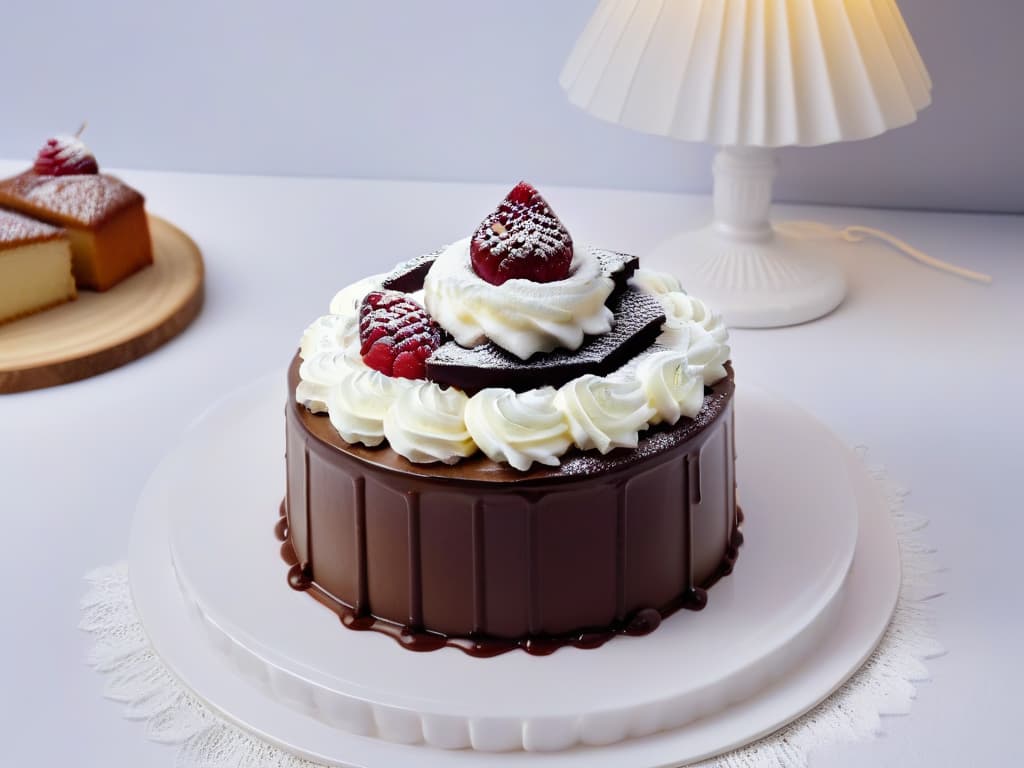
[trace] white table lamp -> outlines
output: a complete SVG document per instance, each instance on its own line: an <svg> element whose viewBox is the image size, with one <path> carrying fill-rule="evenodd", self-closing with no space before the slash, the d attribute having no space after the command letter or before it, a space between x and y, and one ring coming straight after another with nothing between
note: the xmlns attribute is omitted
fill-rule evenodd
<svg viewBox="0 0 1024 768"><path fill-rule="evenodd" d="M819 227L811 237L799 227L773 226L769 215L776 164L773 147L810 146L868 138L910 122L930 103L931 81L894 0L602 0L565 64L560 81L571 102L595 116L636 130L682 140L714 143L720 147L714 161L714 222L704 229L683 233L663 244L650 256L684 277L686 288L717 306L731 325L750 327L789 325L818 317L838 306L846 292L845 280Z"/></svg>

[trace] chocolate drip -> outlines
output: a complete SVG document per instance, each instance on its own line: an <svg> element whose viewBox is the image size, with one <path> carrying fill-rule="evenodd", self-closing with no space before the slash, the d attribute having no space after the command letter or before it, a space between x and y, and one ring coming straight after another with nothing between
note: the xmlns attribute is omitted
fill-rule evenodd
<svg viewBox="0 0 1024 768"><path fill-rule="evenodd" d="M287 522L286 501L283 501L279 509L280 516L274 528L275 537L282 542L279 551L282 559L289 567L297 565L298 559L291 541L288 536L289 532Z"/></svg>
<svg viewBox="0 0 1024 768"><path fill-rule="evenodd" d="M303 451L303 459L305 515L305 553L306 557L305 561L300 563L305 571L311 573L313 560L312 545L312 529L310 489L310 456L308 444Z"/></svg>
<svg viewBox="0 0 1024 768"><path fill-rule="evenodd" d="M735 480L733 476L734 468L734 459L731 455L733 451L732 445L731 428L731 424L723 432L723 461L724 465L727 469L723 476L724 484L724 497L732 511L730 524L727 529L727 548L729 544L729 538L735 526L735 503L734 490Z"/></svg>
<svg viewBox="0 0 1024 768"><path fill-rule="evenodd" d="M693 500L692 495L692 456L684 455L682 462L682 470L680 474L683 482L683 487L681 496L683 504L682 512L683 520L682 530L683 538L681 543L684 560L683 582L684 587L683 598L693 586L693 558L692 535L693 526L692 515Z"/></svg>
<svg viewBox="0 0 1024 768"><path fill-rule="evenodd" d="M474 633L467 637L451 636L402 625L367 614L361 615L354 609L313 583L296 563L288 571L288 582L293 589L309 592L316 600L336 613L346 628L359 631L373 631L387 635L410 651L427 652L446 647L456 648L473 657L490 658L519 648L532 655L548 655L565 646L587 649L599 647L618 635L641 636L656 630L665 619L680 610L700 611L707 605L707 590L732 571L742 542L742 534L738 527L733 530L730 548L718 569L701 586L688 588L677 598L658 608L650 607L639 609L608 627L581 630L557 635L541 635L513 640ZM742 522L742 513L737 507L735 516L738 524ZM289 542L285 542L282 548L290 548Z"/></svg>
<svg viewBox="0 0 1024 768"><path fill-rule="evenodd" d="M701 503L702 496L701 491L701 480L700 451L699 449L690 457L689 466L691 474L690 483L690 504L692 505Z"/></svg>
<svg viewBox="0 0 1024 768"><path fill-rule="evenodd" d="M367 548L366 525L365 478L360 476L354 479L355 501L355 513L354 518L355 524L356 558L357 597L354 609L356 615L361 616L369 613L367 574Z"/></svg>
<svg viewBox="0 0 1024 768"><path fill-rule="evenodd" d="M623 634L631 636L640 636L648 634L658 628L662 621L662 613L656 609L652 608L646 608L637 611L623 630Z"/></svg>
<svg viewBox="0 0 1024 768"><path fill-rule="evenodd" d="M477 498L473 506L472 530L473 550L473 630L474 634L482 632L486 622L486 589L485 552L486 539L484 527L484 513L483 502Z"/></svg>
<svg viewBox="0 0 1024 768"><path fill-rule="evenodd" d="M298 591L307 591L313 584L309 569L300 564L289 535L289 531L287 522L286 501L283 501L279 509L279 518L274 527L274 536L281 542L280 551L281 558L289 567L287 575L287 581L290 587Z"/></svg>
<svg viewBox="0 0 1024 768"><path fill-rule="evenodd" d="M281 516L276 525L274 530L275 536L278 541L285 542L288 537L288 530L287 519L284 510L284 505L282 502L281 509Z"/></svg>
<svg viewBox="0 0 1024 768"><path fill-rule="evenodd" d="M626 501L627 483L623 482L617 486L616 519L616 602L615 617L616 621L622 621L625 615L626 587L626 565L628 549L626 515L627 517L627 506Z"/></svg>
<svg viewBox="0 0 1024 768"><path fill-rule="evenodd" d="M541 620L541 602L539 568L538 559L539 554L538 539L538 528L536 518L536 508L532 503L527 512L527 588L528 632L533 635L540 634Z"/></svg>
<svg viewBox="0 0 1024 768"><path fill-rule="evenodd" d="M294 551L293 545L289 540L282 543L279 551L283 561L289 566L297 565L298 559Z"/></svg>
<svg viewBox="0 0 1024 768"><path fill-rule="evenodd" d="M407 495L408 514L409 578L409 628L418 629L423 626L423 593L420 536L420 495L414 492Z"/></svg>
<svg viewBox="0 0 1024 768"><path fill-rule="evenodd" d="M312 585L312 580L304 567L297 563L289 568L287 578L289 586L298 591L307 591Z"/></svg>

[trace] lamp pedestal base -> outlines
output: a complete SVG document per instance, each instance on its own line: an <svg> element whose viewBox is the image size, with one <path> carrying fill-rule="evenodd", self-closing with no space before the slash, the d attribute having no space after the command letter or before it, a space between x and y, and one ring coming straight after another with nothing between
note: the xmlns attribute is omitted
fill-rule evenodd
<svg viewBox="0 0 1024 768"><path fill-rule="evenodd" d="M841 302L846 292L846 281L835 260L844 244L840 234L822 226L771 225L770 214L773 182L776 174L776 159L772 149L752 147L722 147L714 158L714 224L702 229L680 234L661 245L645 259L646 264L678 275L684 288L722 313L727 324L736 327L776 327L802 323L829 313Z"/></svg>
<svg viewBox="0 0 1024 768"><path fill-rule="evenodd" d="M773 229L771 238L755 241L737 240L721 233L713 224L698 230L681 233L663 243L642 260L644 265L678 275L686 291L706 301L710 307L722 313L727 324L734 327L775 327L799 324L825 315L839 305L846 293L846 281L836 262L840 251L852 247L836 233L834 237L823 237L819 227L804 233L799 226L783 225Z"/></svg>

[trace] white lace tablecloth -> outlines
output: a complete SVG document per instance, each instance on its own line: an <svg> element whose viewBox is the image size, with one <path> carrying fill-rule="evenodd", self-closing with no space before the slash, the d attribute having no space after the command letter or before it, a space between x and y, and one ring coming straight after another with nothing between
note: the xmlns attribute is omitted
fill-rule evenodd
<svg viewBox="0 0 1024 768"><path fill-rule="evenodd" d="M906 513L903 502L907 492L892 485L879 467L869 471L885 492L900 542L903 573L902 588L893 619L874 654L846 684L814 710L774 734L741 749L700 764L701 768L804 768L812 751L825 746L873 737L882 731L882 716L908 714L916 691L915 684L929 678L925 661L944 653L934 636L930 601L939 595L932 578L936 570L934 552L926 546L921 533L927 519ZM87 575L88 594L83 598L81 628L93 636L90 662L105 678L105 695L124 704L124 717L144 722L147 738L174 746L179 750L177 764L183 768L318 768L315 764L287 753L217 716L173 677L149 644L131 601L126 563L97 569Z"/></svg>

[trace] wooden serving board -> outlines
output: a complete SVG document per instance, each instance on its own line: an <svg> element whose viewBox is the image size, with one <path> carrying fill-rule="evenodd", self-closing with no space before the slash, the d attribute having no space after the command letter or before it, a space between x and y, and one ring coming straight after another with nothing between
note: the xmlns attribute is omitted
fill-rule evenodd
<svg viewBox="0 0 1024 768"><path fill-rule="evenodd" d="M0 393L11 393L58 385L90 377L123 365L149 353L184 330L199 312L203 301L204 266L198 246L183 232L162 218L149 215L149 226L153 244L154 263L106 292L80 291L77 300L0 326Z"/></svg>

